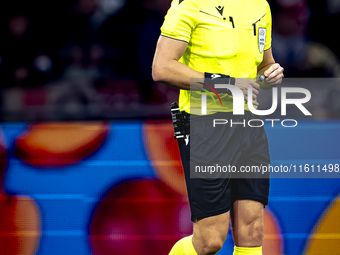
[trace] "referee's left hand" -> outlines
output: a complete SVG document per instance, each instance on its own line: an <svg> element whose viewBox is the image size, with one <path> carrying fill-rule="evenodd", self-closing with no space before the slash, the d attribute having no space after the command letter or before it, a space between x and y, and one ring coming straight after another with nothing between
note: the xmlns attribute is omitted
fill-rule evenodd
<svg viewBox="0 0 340 255"><path fill-rule="evenodd" d="M281 64L276 63L272 65L264 72L264 74L266 77L266 79L264 81L265 84L273 86L278 85L282 83L282 78L284 77L283 70L284 72L284 68L279 65Z"/></svg>

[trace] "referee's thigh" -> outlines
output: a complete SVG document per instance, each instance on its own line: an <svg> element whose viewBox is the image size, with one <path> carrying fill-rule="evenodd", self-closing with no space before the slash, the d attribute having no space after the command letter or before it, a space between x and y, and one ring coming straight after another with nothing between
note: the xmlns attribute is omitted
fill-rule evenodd
<svg viewBox="0 0 340 255"><path fill-rule="evenodd" d="M229 226L230 211L222 214L215 216L205 218L194 222L194 226L193 243L195 249L198 254L213 254L219 251L222 247L227 237Z"/></svg>

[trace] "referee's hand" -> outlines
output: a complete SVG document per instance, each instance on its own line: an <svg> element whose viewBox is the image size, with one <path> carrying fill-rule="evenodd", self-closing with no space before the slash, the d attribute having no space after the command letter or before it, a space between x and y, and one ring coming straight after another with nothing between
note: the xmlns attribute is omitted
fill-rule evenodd
<svg viewBox="0 0 340 255"><path fill-rule="evenodd" d="M241 90L244 95L244 99L248 102L248 88L252 88L252 96L253 104L256 105L260 105L255 101L254 101L259 93L260 86L259 84L247 79L241 78L236 78L236 81L235 86L236 86L241 89Z"/></svg>
<svg viewBox="0 0 340 255"><path fill-rule="evenodd" d="M266 78L264 81L265 84L273 86L278 85L282 83L282 78L284 77L283 70L284 72L284 68L279 65L281 64L276 63L272 65L264 72L264 74Z"/></svg>

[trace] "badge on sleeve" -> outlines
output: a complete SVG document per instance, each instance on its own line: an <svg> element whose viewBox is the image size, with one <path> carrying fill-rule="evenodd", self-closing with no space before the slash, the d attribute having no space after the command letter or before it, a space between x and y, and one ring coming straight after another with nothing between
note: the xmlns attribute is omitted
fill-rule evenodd
<svg viewBox="0 0 340 255"><path fill-rule="evenodd" d="M266 28L262 27L259 27L258 35L260 36L258 36L259 42L259 47L260 53L262 53L265 47L266 39Z"/></svg>

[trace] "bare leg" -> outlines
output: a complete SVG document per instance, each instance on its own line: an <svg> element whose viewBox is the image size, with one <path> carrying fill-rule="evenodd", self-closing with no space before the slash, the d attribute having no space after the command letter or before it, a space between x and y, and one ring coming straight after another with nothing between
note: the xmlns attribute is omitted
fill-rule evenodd
<svg viewBox="0 0 340 255"><path fill-rule="evenodd" d="M227 237L229 225L229 212L223 214L206 218L195 222L194 225L193 244L196 251L198 255L213 255L217 253L222 247Z"/></svg>
<svg viewBox="0 0 340 255"><path fill-rule="evenodd" d="M250 200L238 200L234 202L232 214L231 218L232 220L232 229L235 245L239 247L258 247L262 246L263 242L263 220L264 222L263 204L259 202Z"/></svg>

